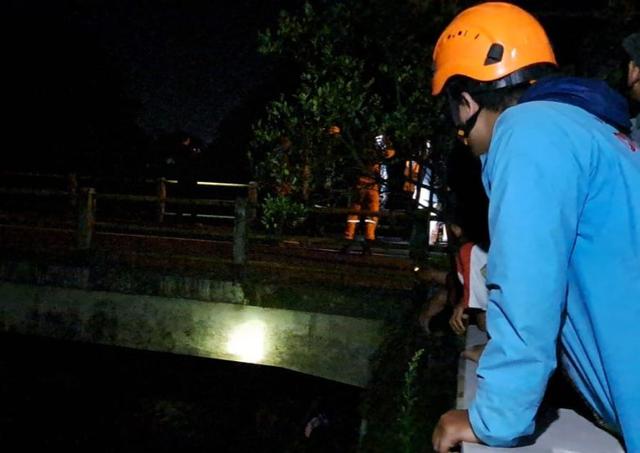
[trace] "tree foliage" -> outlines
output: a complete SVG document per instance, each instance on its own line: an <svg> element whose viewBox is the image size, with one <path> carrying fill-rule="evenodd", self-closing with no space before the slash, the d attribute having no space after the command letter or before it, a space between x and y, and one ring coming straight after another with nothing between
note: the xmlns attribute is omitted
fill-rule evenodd
<svg viewBox="0 0 640 453"><path fill-rule="evenodd" d="M430 94L430 67L432 47L439 32L455 11L456 3L421 0L398 2L353 0L349 2L308 2L296 13L282 12L277 27L260 33L259 51L300 73L299 83L291 93L283 94L267 106L265 116L254 125L250 154L259 180L277 192L286 185L291 195L307 201L310 194L331 199L348 185L349 175L363 166L372 133L386 133L390 135L400 156L409 158L424 150L424 144L442 125L439 104ZM292 144L285 154L277 144L285 136ZM331 136L327 131L332 124L341 128L340 136Z"/></svg>
<svg viewBox="0 0 640 453"><path fill-rule="evenodd" d="M308 0L299 10L281 12L277 26L259 34L259 52L299 76L297 85L268 104L264 116L254 124L249 156L258 180L278 194L283 192L306 202L310 195L335 201L337 193L347 188L354 172L361 171L371 135L375 133L390 134L400 158L414 158L423 153L425 140L432 139L435 150L426 162L435 176L442 176L443 151L450 147L448 125L443 119L440 101L430 96L431 56L437 37L456 12L476 2L470 1L405 0L394 2L382 0L354 0L346 1ZM552 38L563 70L571 74L621 80L623 73L615 61L622 61L620 41L631 29L638 12L634 2L626 0L586 2L583 9L576 11L577 0L567 4L549 1L536 2L513 1L538 15ZM327 134L327 127L338 124L342 132L338 138ZM278 145L285 136L292 146L284 152ZM613 30L604 38L593 30Z"/></svg>

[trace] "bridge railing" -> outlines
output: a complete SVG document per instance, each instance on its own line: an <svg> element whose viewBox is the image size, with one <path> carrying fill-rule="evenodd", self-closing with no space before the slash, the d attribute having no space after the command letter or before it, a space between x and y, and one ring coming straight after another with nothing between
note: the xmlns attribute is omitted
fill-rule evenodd
<svg viewBox="0 0 640 453"><path fill-rule="evenodd" d="M224 225L233 224L234 263L246 263L249 225L257 218L258 188L255 182L245 184L205 181L197 181L198 198L181 197L184 193L176 180L164 178L105 178L81 176L73 174L63 175L30 173L0 172L1 178L0 195L15 195L14 199L59 199L54 203L33 202L34 208L24 202L20 208L39 220L57 218L76 229L76 244L79 249L91 249L95 229L131 233L190 235L216 237L216 225L220 224L225 238L231 235ZM315 206L309 209L307 228L314 230L314 237L324 237L331 242L340 236L347 216L353 214L378 217L382 220L380 231L386 227L392 237L402 240L384 244L384 248L410 249L410 255L420 260L432 250L442 250L442 244L429 245L429 238L438 220L438 205L422 209L405 209L373 211L357 211L352 208L326 207ZM185 215L194 222L186 224L179 219ZM239 196L230 200L229 192ZM203 229L200 222L207 226Z"/></svg>
<svg viewBox="0 0 640 453"><path fill-rule="evenodd" d="M97 221L97 201L114 203L120 205L147 205L154 209L154 223L163 224L169 214L177 215L169 211L166 207L178 207L177 211L189 210L193 214L198 209L203 207L228 209L228 214L210 214L205 216L217 220L233 222L233 263L239 265L245 265L247 258L247 248L249 224L256 217L257 193L257 185L254 181L247 184L204 181L197 181L198 185L211 187L235 189L240 194L233 199L187 198L168 196L170 186L179 182L165 178L151 179L131 179L133 183L152 184L156 186L153 194L137 194L100 191L93 187L84 186L80 181L87 179L73 175L59 175L28 173L10 173L4 172L2 176L20 178L22 185L27 181L32 182L32 187L0 187L0 195L47 199L55 198L67 201L67 206L74 217L75 229L75 244L78 250L88 250L92 248L96 226L106 229L115 228L132 232L139 232L142 227L131 222L119 222ZM61 181L65 181L66 187L61 189ZM58 187L48 188L42 186L51 185ZM190 231L186 227L181 231ZM48 184L52 181L58 181L53 184ZM96 180L90 181L95 184Z"/></svg>

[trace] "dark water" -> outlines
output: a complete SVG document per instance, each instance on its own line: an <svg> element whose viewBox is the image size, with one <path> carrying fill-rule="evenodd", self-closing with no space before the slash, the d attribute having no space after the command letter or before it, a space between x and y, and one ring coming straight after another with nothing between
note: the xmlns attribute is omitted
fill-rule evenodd
<svg viewBox="0 0 640 453"><path fill-rule="evenodd" d="M8 452L30 451L135 452L350 452L356 449L359 421L358 409L360 389L280 369L189 357L12 335L0 335L0 450ZM307 439L304 434L306 423L321 412L328 423L315 429Z"/></svg>

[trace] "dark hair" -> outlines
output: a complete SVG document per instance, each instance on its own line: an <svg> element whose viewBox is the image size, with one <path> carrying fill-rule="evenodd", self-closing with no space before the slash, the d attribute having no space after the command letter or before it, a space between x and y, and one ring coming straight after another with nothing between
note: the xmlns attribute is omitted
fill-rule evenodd
<svg viewBox="0 0 640 453"><path fill-rule="evenodd" d="M456 103L462 103L462 93L467 92L484 108L493 111L500 112L517 103L522 94L528 89L533 81L553 74L556 70L554 65L544 63L530 66L522 69L517 72L520 74L511 74L502 79L494 81L484 82L458 75L451 78L447 83L445 88L448 94ZM518 80L518 75L520 75L521 82L504 86L504 81L507 77Z"/></svg>
<svg viewBox="0 0 640 453"><path fill-rule="evenodd" d="M487 214L484 210L480 209L476 206L469 206L460 201L452 200L444 213L444 221L450 225L457 225L462 230L463 242L470 241L477 245L485 252L489 249L489 242L488 232L486 228L486 218Z"/></svg>
<svg viewBox="0 0 640 453"><path fill-rule="evenodd" d="M623 41L623 47L627 52L630 58L634 63L635 65L640 67L640 32L636 32L626 37Z"/></svg>

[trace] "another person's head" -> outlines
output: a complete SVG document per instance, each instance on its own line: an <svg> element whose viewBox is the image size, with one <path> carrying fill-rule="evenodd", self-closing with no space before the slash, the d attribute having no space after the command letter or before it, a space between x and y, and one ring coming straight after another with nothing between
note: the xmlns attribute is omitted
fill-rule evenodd
<svg viewBox="0 0 640 453"><path fill-rule="evenodd" d="M340 136L341 132L341 130L339 126L334 124L327 128L327 132L330 136L335 137L336 137Z"/></svg>
<svg viewBox="0 0 640 453"><path fill-rule="evenodd" d="M640 102L640 32L636 32L625 38L623 42L623 46L629 56L627 84L630 91L630 97L634 100Z"/></svg>
<svg viewBox="0 0 640 453"><path fill-rule="evenodd" d="M486 213L482 213L467 204L457 201L451 200L445 211L445 219L450 237L454 244L463 244L466 242L472 242L486 252L489 247L489 240L488 235L484 226L486 218Z"/></svg>
<svg viewBox="0 0 640 453"><path fill-rule="evenodd" d="M461 244L469 240L466 234L466 230L470 224L472 220L470 217L469 212L461 203L451 203L445 213L445 221L448 232L449 235L454 244Z"/></svg>
<svg viewBox="0 0 640 453"><path fill-rule="evenodd" d="M456 223L451 223L449 226L451 232L455 238L459 240L464 237L464 232L461 226Z"/></svg>
<svg viewBox="0 0 640 453"><path fill-rule="evenodd" d="M391 141L388 136L383 134L379 134L374 137L374 147L381 158L386 159L390 159L395 156L396 152Z"/></svg>
<svg viewBox="0 0 640 453"><path fill-rule="evenodd" d="M481 155L488 150L495 122L502 111L518 102L519 97L535 81L553 71L557 65L554 53L544 29L534 17L522 9L511 4L490 2L471 7L456 16L441 35L435 47L433 57L435 69L432 86L432 95L445 94L449 101L452 118L458 130L458 136L468 144L474 154Z"/></svg>

